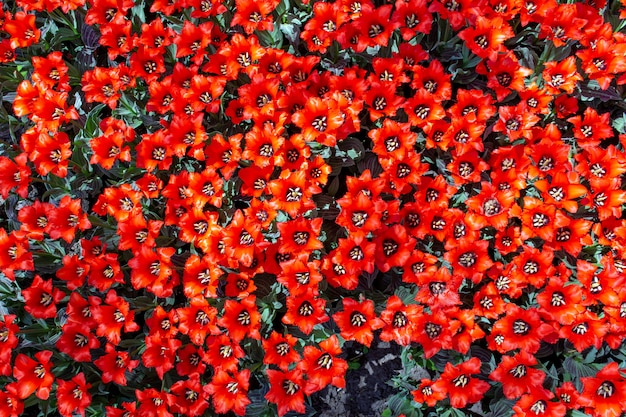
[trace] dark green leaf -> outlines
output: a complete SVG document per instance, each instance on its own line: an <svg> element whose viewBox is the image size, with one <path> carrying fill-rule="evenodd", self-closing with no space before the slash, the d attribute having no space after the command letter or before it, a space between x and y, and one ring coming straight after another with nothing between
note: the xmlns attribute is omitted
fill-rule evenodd
<svg viewBox="0 0 626 417"><path fill-rule="evenodd" d="M563 362L563 369L569 374L570 374L572 379L578 380L583 377L589 377L593 376L597 373L597 369L587 364L577 361L575 357L570 356L565 358Z"/></svg>
<svg viewBox="0 0 626 417"><path fill-rule="evenodd" d="M95 30L93 26L85 24L81 24L81 37L85 46L91 49L95 49L99 46L100 34Z"/></svg>
<svg viewBox="0 0 626 417"><path fill-rule="evenodd" d="M593 99L597 98L603 102L612 101L621 101L622 99L620 95L614 87L610 86L605 90L600 89L596 84L595 86L590 83L585 84L579 84L580 93L582 98Z"/></svg>
<svg viewBox="0 0 626 417"><path fill-rule="evenodd" d="M514 400L500 399L493 402L489 405L490 412L486 415L489 417L507 417L513 414L512 408L516 401Z"/></svg>
<svg viewBox="0 0 626 417"><path fill-rule="evenodd" d="M367 151L362 159L357 162L357 167L361 173L368 169L373 177L378 177L382 173L383 169L378 160L378 157L372 151Z"/></svg>

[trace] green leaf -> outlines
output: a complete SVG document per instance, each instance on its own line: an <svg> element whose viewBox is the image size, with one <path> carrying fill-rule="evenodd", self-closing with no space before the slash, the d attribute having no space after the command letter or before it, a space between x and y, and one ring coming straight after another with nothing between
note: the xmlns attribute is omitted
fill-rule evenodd
<svg viewBox="0 0 626 417"><path fill-rule="evenodd" d="M613 119L612 127L620 134L625 134L626 132L626 113L624 113L619 117L617 117Z"/></svg>
<svg viewBox="0 0 626 417"><path fill-rule="evenodd" d="M99 129L100 115L101 111L105 108L105 104L99 104L92 108L87 115L83 131L83 135L87 138L95 137Z"/></svg>
<svg viewBox="0 0 626 417"><path fill-rule="evenodd" d="M597 369L589 365L576 360L576 357L568 356L563 362L563 369L570 375L572 380L578 380L582 377L591 377L596 375Z"/></svg>
<svg viewBox="0 0 626 417"><path fill-rule="evenodd" d="M513 414L512 407L516 401L512 400L500 399L499 401L493 402L489 405L490 412L487 415L490 417L507 417Z"/></svg>
<svg viewBox="0 0 626 417"><path fill-rule="evenodd" d="M50 48L60 49L60 44L67 41L71 41L73 42L80 39L80 34L76 33L70 29L64 28L59 28L54 35L50 41Z"/></svg>
<svg viewBox="0 0 626 417"><path fill-rule="evenodd" d="M251 417L259 417L263 415L268 408L268 405L264 397L265 393L264 390L255 390L248 393L248 397L251 402L246 409L246 416Z"/></svg>

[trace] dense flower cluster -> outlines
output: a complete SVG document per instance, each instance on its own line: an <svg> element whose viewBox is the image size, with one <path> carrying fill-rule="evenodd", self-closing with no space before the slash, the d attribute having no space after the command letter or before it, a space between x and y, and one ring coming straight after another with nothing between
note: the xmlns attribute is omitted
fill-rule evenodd
<svg viewBox="0 0 626 417"><path fill-rule="evenodd" d="M620 3L495 0L300 1L122 0L19 0L5 3L0 11L0 77L4 104L0 116L0 194L6 218L0 218L0 416L32 415L49 403L64 417L79 415L135 416L268 415L307 412L307 398L329 386L345 388L349 362L346 346L372 347L375 338L403 346L405 366L421 366L430 376L416 381L408 373L398 387L403 402L389 405L388 414L412 416L461 409L481 415L499 410L514 416L563 416L575 410L599 417L619 417L626 409L626 354L621 350L626 336L626 186L626 116L623 96L626 72L625 12Z"/></svg>

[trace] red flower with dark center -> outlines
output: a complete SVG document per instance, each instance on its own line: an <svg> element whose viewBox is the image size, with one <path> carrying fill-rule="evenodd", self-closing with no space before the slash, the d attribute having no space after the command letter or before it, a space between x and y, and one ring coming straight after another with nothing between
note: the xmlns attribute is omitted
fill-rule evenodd
<svg viewBox="0 0 626 417"><path fill-rule="evenodd" d="M176 249L172 247L161 247L154 249L147 246L142 246L140 252L135 254L133 258L128 261L128 265L131 269L131 281L133 288L138 289L145 288L158 297L164 298L170 296L173 292L174 287L178 284L180 279L170 259Z"/></svg>
<svg viewBox="0 0 626 417"><path fill-rule="evenodd" d="M42 176L48 175L50 173L64 179L67 176L69 161L72 155L71 144L69 137L66 133L52 131L45 128L39 128L35 127L28 132L22 135L22 141L24 146L29 141L27 147L34 146L29 155L29 160L34 163L37 173Z"/></svg>
<svg viewBox="0 0 626 417"><path fill-rule="evenodd" d="M180 240L191 243L199 248L206 253L210 253L212 248L213 241L218 238L222 239L224 229L218 225L218 213L210 211L204 211L202 207L194 206L182 214L176 223L180 230L178 236ZM189 200L194 202L195 198L190 197ZM218 255L215 252L213 256Z"/></svg>
<svg viewBox="0 0 626 417"><path fill-rule="evenodd" d="M401 225L397 224L390 227L385 228L377 234L375 239L376 247L375 259L377 267L383 272L389 271L392 267L403 267L408 259L414 247L415 239L408 235L405 227Z"/></svg>
<svg viewBox="0 0 626 417"><path fill-rule="evenodd" d="M366 193L361 192L353 194L348 193L336 201L342 209L335 220L337 224L344 227L351 233L365 233L372 232L381 228L382 224L381 219L385 204L382 199L369 196Z"/></svg>
<svg viewBox="0 0 626 417"><path fill-rule="evenodd" d="M172 405L174 400L174 396L167 392L157 390L153 388L147 388L142 391L137 389L135 391L135 395L139 404L139 406L137 410L138 416L148 416L171 417L175 416L168 411Z"/></svg>
<svg viewBox="0 0 626 417"><path fill-rule="evenodd" d="M210 383L204 387L205 392L213 396L213 402L216 412L221 413L233 412L237 415L242 416L246 414L246 408L251 402L247 394L249 386L250 370L246 369L232 373L226 372L221 370L217 371Z"/></svg>
<svg viewBox="0 0 626 417"><path fill-rule="evenodd" d="M442 1L438 0L431 3L428 10L432 13L437 13L442 19L446 19L451 25L453 30L458 31L464 26L467 20L465 19L474 19L479 13L479 9L477 5L467 0Z"/></svg>
<svg viewBox="0 0 626 417"><path fill-rule="evenodd" d="M203 123L203 113L198 113L191 117L177 115L173 116L171 123L166 127L168 131L168 139L170 146L174 148L174 154L179 157L187 155L198 160L205 160L205 147L208 136Z"/></svg>
<svg viewBox="0 0 626 417"><path fill-rule="evenodd" d="M96 334L107 339L111 343L117 346L121 340L121 333L122 329L126 332L133 332L139 330L139 326L134 322L134 312L130 308L129 302L120 296L113 290L109 290L106 296L104 304L92 306L90 310L97 324L97 329Z"/></svg>
<svg viewBox="0 0 626 417"><path fill-rule="evenodd" d="M368 107L371 121L373 122L383 117L391 117L395 116L403 101L403 98L397 95L393 84L386 83L372 82L369 89L366 93L365 98L365 103Z"/></svg>
<svg viewBox="0 0 626 417"><path fill-rule="evenodd" d="M85 94L85 101L92 102L104 103L111 109L115 109L121 97L122 84L120 78L120 72L118 67L108 68L95 67L93 70L89 70L84 72L81 83L82 85L82 90Z"/></svg>
<svg viewBox="0 0 626 417"><path fill-rule="evenodd" d="M321 189L316 185L311 183L308 179L305 171L301 170L295 171L282 170L279 178L268 183L268 189L273 197L271 201L276 204L277 209L287 212L293 218L315 207L312 196L321 192Z"/></svg>
<svg viewBox="0 0 626 417"><path fill-rule="evenodd" d="M102 292L106 291L114 284L125 284L125 278L119 262L117 253L107 253L96 257L87 257L85 258L88 268L87 282L91 286Z"/></svg>
<svg viewBox="0 0 626 417"><path fill-rule="evenodd" d="M165 338L170 337L174 337L178 332L178 317L176 309L173 309L168 311L159 305L158 304L153 311L151 316L145 320L151 334L158 334Z"/></svg>
<svg viewBox="0 0 626 417"><path fill-rule="evenodd" d="M210 152L205 150L205 160L207 165L219 170L226 181L229 180L236 169L238 168L241 157L241 145L242 135L240 134L230 136L226 139L219 133L212 136L207 148L210 147Z"/></svg>
<svg viewBox="0 0 626 417"><path fill-rule="evenodd" d="M344 122L344 118L341 111L338 106L338 102L332 98L324 99L317 97L309 97L306 102L304 108L293 113L291 117L293 123L301 129L304 137L307 142L315 141L324 145L330 146L334 146L337 141L336 131L341 127Z"/></svg>
<svg viewBox="0 0 626 417"><path fill-rule="evenodd" d="M65 293L59 289L54 287L51 279L44 281L39 275L35 275L33 282L28 288L22 290L22 295L24 298L24 307L26 311L36 319L44 319L57 317L57 304L65 297Z"/></svg>
<svg viewBox="0 0 626 417"><path fill-rule="evenodd" d="M178 308L176 313L178 317L178 328L181 333L189 336L190 341L197 346L202 346L209 334L216 335L220 333L217 323L217 309L213 307L208 303L207 298L201 296L197 296L189 300L189 307L184 307Z"/></svg>
<svg viewBox="0 0 626 417"><path fill-rule="evenodd" d="M308 253L323 248L323 244L319 239L319 235L323 220L322 218L309 219L304 217L299 217L293 220L276 224L281 235L279 242L281 251L295 255L303 253Z"/></svg>
<svg viewBox="0 0 626 417"><path fill-rule="evenodd" d="M542 21L540 26L539 39L550 39L556 47L562 47L572 40L582 39L584 36L581 28L587 23L585 19L579 17L578 8L572 4L559 4L555 7L550 9Z"/></svg>
<svg viewBox="0 0 626 417"><path fill-rule="evenodd" d="M174 368L176 359L176 353L183 343L180 340L171 338L162 338L157 334L145 336L145 343L146 347L141 357L142 364L148 368L155 368L157 374L159 379L163 380L165 373Z"/></svg>
<svg viewBox="0 0 626 417"><path fill-rule="evenodd" d="M567 409L579 409L579 401L580 393L576 387L573 382L567 381L569 382L564 382L558 387L554 390L561 403L565 405Z"/></svg>
<svg viewBox="0 0 626 417"><path fill-rule="evenodd" d="M60 351L68 355L74 360L78 362L90 362L92 359L92 354L90 350L100 348L100 343L94 334L91 333L91 329L87 325L73 322L69 322L62 327L62 332L61 336L57 341L55 345Z"/></svg>
<svg viewBox="0 0 626 417"><path fill-rule="evenodd" d="M49 228L48 232L53 240L61 238L70 244L73 241L77 231L83 231L91 228L91 224L82 208L82 203L80 199L74 199L66 195L61 200L57 209L49 211L48 216Z"/></svg>
<svg viewBox="0 0 626 417"><path fill-rule="evenodd" d="M539 349L541 341L551 342L555 340L556 333L552 326L544 322L536 309L523 309L514 304L508 303L505 308L506 315L494 323L490 334L487 338L489 348L504 353L517 349L521 349L533 354Z"/></svg>
<svg viewBox="0 0 626 417"><path fill-rule="evenodd" d="M278 415L281 417L289 411L294 411L298 413L304 413L306 409L304 399L304 389L306 382L303 378L302 370L296 369L289 371L280 371L269 369L266 371L270 384L270 388L265 397L269 402L278 405Z"/></svg>
<svg viewBox="0 0 626 417"><path fill-rule="evenodd" d="M89 296L88 299L84 299L78 294L80 293L74 291L70 294L70 298L66 308L65 314L67 314L68 322L72 322L86 325L93 330L97 328L98 324L93 316L93 307L100 305L102 302L101 298L94 296Z"/></svg>
<svg viewBox="0 0 626 417"><path fill-rule="evenodd" d="M599 350L602 345L605 336L609 330L609 323L605 317L601 318L596 314L587 310L577 314L572 322L567 324L563 324L559 331L559 337L572 343L577 351L582 352L592 346Z"/></svg>
<svg viewBox="0 0 626 417"><path fill-rule="evenodd" d="M109 59L114 60L119 56L123 56L126 57L133 48L138 39L137 34L131 32L132 28L132 22L128 20L119 19L109 22L100 26L101 37L99 43L106 48Z"/></svg>
<svg viewBox="0 0 626 417"><path fill-rule="evenodd" d="M431 308L432 313L424 313L419 316L416 323L411 336L411 340L420 344L424 351L424 357L428 359L440 351L445 350L452 349L452 335L460 330L458 322L451 322L446 315L446 311L440 308Z"/></svg>
<svg viewBox="0 0 626 417"><path fill-rule="evenodd" d="M128 352L124 351L116 351L115 347L111 344L107 342L106 347L106 353L93 362L102 372L102 382L106 384L112 382L121 386L127 386L127 381L126 372L132 372L139 364L139 360L132 360Z"/></svg>
<svg viewBox="0 0 626 417"><path fill-rule="evenodd" d="M303 391L308 395L321 390L330 384L339 388L345 388L346 384L345 375L348 368L348 363L343 359L338 357L342 352L337 335L333 335L319 343L320 350L313 346L304 346L303 359L299 362L298 367L307 377L307 381Z"/></svg>
<svg viewBox="0 0 626 417"><path fill-rule="evenodd" d="M473 358L456 366L446 362L445 368L439 379L433 384L432 389L435 391L447 392L452 407L457 408L463 408L468 404L474 403L480 401L490 386L487 382L471 376L480 373L481 361L477 358Z"/></svg>
<svg viewBox="0 0 626 417"><path fill-rule="evenodd" d="M139 143L136 147L136 159L137 167L144 168L150 172L152 172L156 169L166 170L170 168L172 161L173 152L166 136L164 128L153 132L142 135L141 141Z"/></svg>
<svg viewBox="0 0 626 417"><path fill-rule="evenodd" d="M618 417L626 406L626 381L617 362L611 362L606 365L593 377L585 377L581 378L584 387L579 399L578 403L584 407L584 411L596 417Z"/></svg>
<svg viewBox="0 0 626 417"><path fill-rule="evenodd" d="M482 159L481 159L476 151L470 151L459 156L455 149L452 153L453 157L451 162L446 166L455 184L461 185L471 183L481 182L481 174L489 169L491 167Z"/></svg>
<svg viewBox="0 0 626 417"><path fill-rule="evenodd" d="M69 381L61 380L57 380L58 385L56 394L58 411L64 417L73 417L77 413L83 417L84 417L86 408L91 404L92 396L89 392L91 384L87 383L84 374L81 372Z"/></svg>
<svg viewBox="0 0 626 417"><path fill-rule="evenodd" d="M575 199L583 196L589 192L584 185L580 184L580 178L576 172L557 172L549 179L540 179L533 184L542 194L542 198L545 203L553 205L558 208L562 208L570 213L575 213L578 209L579 204Z"/></svg>
<svg viewBox="0 0 626 417"><path fill-rule="evenodd" d="M136 216L141 205L141 200L143 193L134 189L130 184L122 184L118 187L109 187L105 188L98 198L96 205L93 210L96 214L103 215L109 214L115 218L118 222L127 220L131 216Z"/></svg>
<svg viewBox="0 0 626 417"><path fill-rule="evenodd" d="M439 103L452 98L451 75L447 73L440 61L436 59L430 59L427 68L426 66L418 65L414 66L414 74L411 87L417 90L423 90L432 95L435 101Z"/></svg>
<svg viewBox="0 0 626 417"><path fill-rule="evenodd" d="M511 279L522 283L524 282L537 288L543 287L547 279L551 277L555 274L555 267L551 264L554 257L554 252L551 248L544 246L541 251L525 244L521 254L515 258L511 264L513 267L511 274Z"/></svg>
<svg viewBox="0 0 626 417"><path fill-rule="evenodd" d="M224 307L224 315L218 321L219 326L227 330L230 337L237 342L241 341L246 337L259 340L261 337L259 331L260 330L261 318L256 302L256 296L251 295L241 300L226 300Z"/></svg>
<svg viewBox="0 0 626 417"><path fill-rule="evenodd" d="M498 55L496 60L488 60L486 65L481 63L475 68L478 73L486 75L488 79L487 86L495 91L497 100L501 101L514 91L523 91L525 88L525 77L532 75L532 70L521 66L518 60L511 50L506 53Z"/></svg>
<svg viewBox="0 0 626 417"><path fill-rule="evenodd" d="M419 287L418 293L416 295L415 299L421 303L428 306L432 309L446 308L461 304L458 290L463 280L463 276L459 274L452 275L447 267L433 267L431 272L424 274L420 274L420 279L415 282Z"/></svg>
<svg viewBox="0 0 626 417"><path fill-rule="evenodd" d="M537 361L534 356L524 351L522 351L512 356L504 355L497 367L489 376L490 379L501 383L505 397L511 399L521 397L523 394L531 392L541 388L546 376L545 372L535 368Z"/></svg>
<svg viewBox="0 0 626 417"><path fill-rule="evenodd" d="M614 145L609 145L606 149L598 147L591 147L581 150L581 152L576 154L575 158L577 162L575 169L581 176L588 180L593 189L601 188L603 184L609 183L614 179L626 172L626 158L624 152L618 150Z"/></svg>
<svg viewBox="0 0 626 417"><path fill-rule="evenodd" d="M35 353L35 360L20 352L15 359L13 370L13 376L17 381L15 382L16 394L21 399L25 399L36 392L36 397L42 400L47 400L49 396L55 377L51 372L53 364L50 362L53 352L46 350Z"/></svg>
<svg viewBox="0 0 626 417"><path fill-rule="evenodd" d="M287 312L282 318L282 323L297 326L302 332L308 335L312 332L315 325L323 323L329 320L326 310L326 300L323 298L316 298L311 291L297 296L288 296L286 300Z"/></svg>
<svg viewBox="0 0 626 417"><path fill-rule="evenodd" d="M189 56L191 61L196 65L200 65L204 60L207 54L206 48L213 42L210 36L214 26L213 22L206 22L195 24L189 21L185 21L181 30L174 38L174 43L177 47L176 52L176 57L179 58Z"/></svg>
<svg viewBox="0 0 626 417"><path fill-rule="evenodd" d="M202 361L213 367L216 371L221 371L236 372L239 365L239 360L245 356L245 353L240 344L240 341L236 341L226 334L222 334L218 335L209 335L206 340L207 349L202 355Z"/></svg>
<svg viewBox="0 0 626 417"><path fill-rule="evenodd" d="M130 162L131 158L130 148L124 144L130 138L122 131L110 131L107 129L103 135L90 140L90 145L93 151L93 155L90 159L90 163L100 165L103 169L107 170L111 169L116 161ZM133 135L135 131L131 130Z"/></svg>
<svg viewBox="0 0 626 417"><path fill-rule="evenodd" d="M539 416L554 417L564 417L566 413L566 406L560 402L550 401L554 398L554 394L550 391L543 388L538 388L524 395L517 401L513 407L515 413L515 417L535 417Z"/></svg>
<svg viewBox="0 0 626 417"><path fill-rule="evenodd" d="M530 137L531 129L534 126L540 121L539 117L527 107L526 103L522 102L515 106L500 106L498 109L499 120L492 129L496 132L501 132L505 135L509 142L513 142L519 139Z"/></svg>
<svg viewBox="0 0 626 417"><path fill-rule="evenodd" d="M622 213L621 205L626 202L626 193L620 188L621 182L621 178L614 178L609 182L604 182L596 188L591 189L589 195L581 201L582 204L587 205L597 212L598 217L601 221L611 217L620 218Z"/></svg>
<svg viewBox="0 0 626 417"><path fill-rule="evenodd" d="M230 224L224 228L223 240L225 252L232 260L235 264L239 263L243 266L251 266L256 252L268 246L270 242L266 242L261 232L260 224L247 222L242 212L239 210L235 212Z"/></svg>
<svg viewBox="0 0 626 417"><path fill-rule="evenodd" d="M0 196L6 200L10 191L17 187L16 192L21 198L26 198L28 193L28 186L31 180L31 170L27 164L28 153L22 153L12 159L0 155Z"/></svg>
<svg viewBox="0 0 626 417"><path fill-rule="evenodd" d="M446 310L446 314L450 321L452 329L456 327L459 329L452 334L453 349L463 354L467 354L469 352L471 345L475 342L484 338L485 337L485 333L482 329L473 311L468 309L461 309L456 306Z"/></svg>
<svg viewBox="0 0 626 417"><path fill-rule="evenodd" d="M354 233L345 238L340 238L337 242L338 246L327 254L333 263L342 265L346 270L347 274L351 274L357 277L364 271L369 273L373 273L375 267L374 262L374 258L376 251L376 244L366 239L364 234L360 233Z"/></svg>
<svg viewBox="0 0 626 417"><path fill-rule="evenodd" d="M217 296L218 281L223 272L220 268L209 260L207 256L201 258L197 255L193 255L187 259L183 273L183 284L185 296L191 299L192 298L199 295L204 295L205 297L214 298Z"/></svg>
<svg viewBox="0 0 626 417"><path fill-rule="evenodd" d="M449 250L445 253L444 258L452 267L455 275L459 275L464 278L469 279L476 284L482 281L484 274L493 264L488 253L489 242L484 240L472 241L468 240L464 240L457 246Z"/></svg>
<svg viewBox="0 0 626 417"><path fill-rule="evenodd" d="M420 383L417 389L411 392L413 397L414 401L420 404L426 404L430 407L434 407L438 402L446 398L448 394L444 391L441 391L433 389L433 386L435 382L429 379L421 379Z"/></svg>
<svg viewBox="0 0 626 417"><path fill-rule="evenodd" d="M431 29L433 21L432 15L428 10L428 2L424 0L417 0L405 1L395 1L395 8L392 14L391 19L400 30L403 39L408 42L412 38L418 33L429 34Z"/></svg>
<svg viewBox="0 0 626 417"><path fill-rule="evenodd" d="M410 125L406 123L399 123L390 119L384 119L381 129L373 129L368 132L369 138L373 140L374 145L372 151L377 154L379 158L384 160L393 159L404 159L405 155L412 150L416 140L416 138L410 130Z"/></svg>
<svg viewBox="0 0 626 417"><path fill-rule="evenodd" d="M473 298L474 304L473 310L478 317L484 317L490 319L496 319L505 311L505 303L498 290L493 282L489 282L475 293Z"/></svg>
<svg viewBox="0 0 626 417"><path fill-rule="evenodd" d="M262 345L265 352L263 359L263 363L267 365L277 365L282 371L287 371L291 365L300 361L302 356L294 349L299 339L298 339L288 333L283 335L275 331L272 331L268 338L262 338Z"/></svg>
<svg viewBox="0 0 626 417"><path fill-rule="evenodd" d="M347 21L348 17L347 13L343 10L339 3L316 3L313 7L313 17L306 23L300 36L307 44L309 51L318 51L322 53L326 53L326 49L331 43L337 30Z"/></svg>
<svg viewBox="0 0 626 417"><path fill-rule="evenodd" d="M156 246L156 238L159 237L163 222L155 220L147 220L143 215L131 216L127 221L120 221L117 226L117 233L120 238L118 245L118 249L122 250L126 250L130 249L134 252L140 251L142 246L151 248Z"/></svg>
<svg viewBox="0 0 626 417"><path fill-rule="evenodd" d="M188 344L177 350L177 362L175 368L177 374L182 377L189 377L195 374L203 374L206 370L206 363L202 359L203 350L192 344Z"/></svg>
<svg viewBox="0 0 626 417"><path fill-rule="evenodd" d="M438 260L436 256L423 252L419 250L414 250L405 264L404 271L402 275L402 279L404 282L413 283L421 286L424 283L431 281L432 277L439 269L437 266Z"/></svg>
<svg viewBox="0 0 626 417"><path fill-rule="evenodd" d="M498 230L505 229L509 221L509 210L514 207L515 199L514 195L509 191L503 190L499 190L489 182L481 182L481 190L479 194L466 200L466 204L469 210L468 216L468 220L477 227L493 226Z"/></svg>
<svg viewBox="0 0 626 417"><path fill-rule="evenodd" d="M515 36L511 27L502 17L498 16L491 17L477 16L475 24L459 32L458 37L465 41L465 45L476 55L484 59L488 59L495 61L500 53L505 51L504 42Z"/></svg>
<svg viewBox="0 0 626 417"><path fill-rule="evenodd" d="M549 320L556 321L563 325L568 325L574 322L575 318L586 310L585 306L590 301L583 301L582 297L583 293L581 287L577 285L565 285L567 282L563 278L551 277L546 285L537 295L537 302L540 307L539 312Z"/></svg>
<svg viewBox="0 0 626 417"><path fill-rule="evenodd" d="M593 244L593 240L589 232L590 232L593 223L591 221L583 219L571 219L567 218L568 224L555 230L554 240L548 244L556 250L561 249L565 251L573 256L577 257L582 250L583 246L589 246ZM561 212L557 212L557 217L564 216Z"/></svg>
<svg viewBox="0 0 626 417"><path fill-rule="evenodd" d="M26 232L29 239L37 240L40 241L44 239L44 234L50 230L49 214L56 208L52 203L44 203L39 200L37 200L31 205L23 207L18 211L18 220L22 223L19 230Z"/></svg>
<svg viewBox="0 0 626 417"><path fill-rule="evenodd" d="M12 352L18 345L17 333L19 332L19 326L15 323L16 315L4 315L0 324L0 375L5 376L10 376L12 372L11 360Z"/></svg>
<svg viewBox="0 0 626 417"><path fill-rule="evenodd" d="M12 231L9 235L4 228L0 228L0 269L5 276L10 280L14 280L14 271L19 270L34 271L34 265L32 253L29 249L28 239L26 233L21 231Z"/></svg>
<svg viewBox="0 0 626 417"><path fill-rule="evenodd" d="M583 117L579 116L574 116L567 119L567 121L573 124L574 138L578 140L575 142L583 148L597 148L600 144L602 140L610 138L614 136L614 131L610 124L610 115L608 112L601 115L593 108L589 107L584 110Z"/></svg>
<svg viewBox="0 0 626 417"><path fill-rule="evenodd" d="M384 323L380 337L384 341L394 341L403 346L409 345L416 327L423 313L423 307L415 304L405 305L398 296L394 295L388 299L385 310L380 314L380 318Z"/></svg>
<svg viewBox="0 0 626 417"><path fill-rule="evenodd" d="M201 416L209 406L208 397L208 393L201 383L200 378L198 373L194 373L189 379L176 381L171 387L170 390L174 397L172 404L172 411L181 414L187 415L191 417Z"/></svg>
<svg viewBox="0 0 626 417"><path fill-rule="evenodd" d="M3 413L4 416L11 417L17 417L23 415L24 409L24 402L18 397L16 387L16 383L11 383L6 385L5 391L0 391L0 413Z"/></svg>
<svg viewBox="0 0 626 417"><path fill-rule="evenodd" d="M626 63L622 60L615 57L614 52L617 46L613 39L599 38L593 40L593 46L577 51L576 55L582 62L582 67L590 80L596 80L599 84L601 89L607 90L616 74L624 72Z"/></svg>
<svg viewBox="0 0 626 417"><path fill-rule="evenodd" d="M340 328L342 337L347 340L354 340L368 347L370 346L373 340L373 331L383 327L384 323L381 319L377 318L374 309L374 303L370 300L365 300L357 301L350 298L344 298L342 301L343 305L343 309L332 315L333 319Z"/></svg>
<svg viewBox="0 0 626 417"><path fill-rule="evenodd" d="M388 45L391 34L400 24L390 18L393 6L394 5L389 4L370 9L363 9L362 14L354 23L361 33L368 36L363 36L365 44L369 47L374 47L378 46L385 47Z"/></svg>
<svg viewBox="0 0 626 417"><path fill-rule="evenodd" d="M276 280L285 286L291 295L297 295L312 291L315 296L318 296L317 287L323 278L320 272L320 262L316 260L307 261L308 257L302 254L301 256L283 263L283 269L277 276Z"/></svg>
<svg viewBox="0 0 626 417"><path fill-rule="evenodd" d="M577 82L582 80L582 76L577 72L576 59L574 56L570 56L560 61L552 61L546 62L542 73L542 77L549 92L554 95L559 95L562 91L571 96L576 86Z"/></svg>

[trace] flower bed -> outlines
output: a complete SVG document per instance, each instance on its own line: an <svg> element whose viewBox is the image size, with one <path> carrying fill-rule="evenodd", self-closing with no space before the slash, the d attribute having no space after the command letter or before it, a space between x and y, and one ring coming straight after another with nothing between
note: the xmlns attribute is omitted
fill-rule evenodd
<svg viewBox="0 0 626 417"><path fill-rule="evenodd" d="M626 277L625 158L626 13L618 1L398 0L391 4L368 0L307 1L115 0L5 0L0 13L0 199L3 215L0 220L0 416L111 416L315 415L312 398L329 386L346 388L346 375L362 365L375 338L400 346L402 369L388 382L395 388L383 416L620 416L626 409Z"/></svg>

